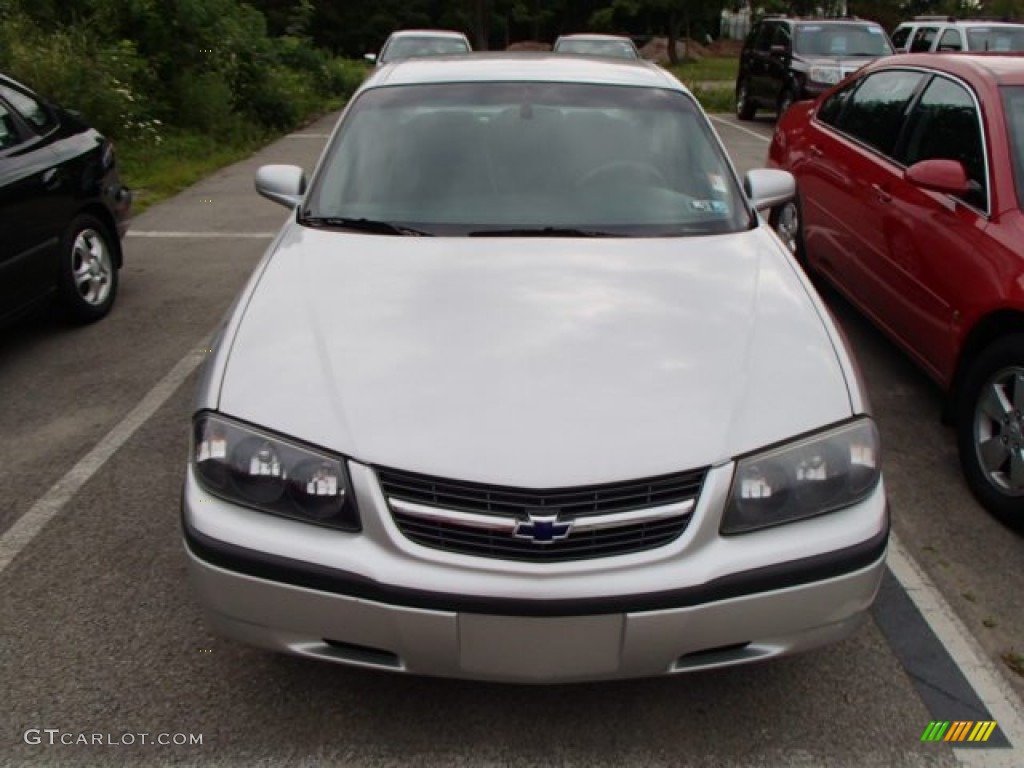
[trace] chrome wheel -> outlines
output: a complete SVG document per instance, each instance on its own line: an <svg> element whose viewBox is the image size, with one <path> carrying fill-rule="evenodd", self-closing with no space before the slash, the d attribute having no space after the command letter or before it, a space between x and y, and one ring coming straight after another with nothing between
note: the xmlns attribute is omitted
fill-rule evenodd
<svg viewBox="0 0 1024 768"><path fill-rule="evenodd" d="M799 210L794 202L790 201L781 206L774 217L774 229L788 250L795 256L798 252L799 244L800 222Z"/></svg>
<svg viewBox="0 0 1024 768"><path fill-rule="evenodd" d="M86 303L94 307L102 306L107 300L112 288L113 263L107 243L101 234L92 228L87 228L80 231L75 238L71 252L71 269L74 286L80 298Z"/></svg>
<svg viewBox="0 0 1024 768"><path fill-rule="evenodd" d="M978 461L989 483L1002 493L1016 496L1024 494L1024 367L1010 366L998 370L980 390L974 411L973 428L974 443Z"/></svg>

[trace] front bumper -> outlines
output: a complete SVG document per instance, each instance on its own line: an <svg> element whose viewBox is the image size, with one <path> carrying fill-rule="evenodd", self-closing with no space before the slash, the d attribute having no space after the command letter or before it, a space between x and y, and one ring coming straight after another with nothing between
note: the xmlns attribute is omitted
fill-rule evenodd
<svg viewBox="0 0 1024 768"><path fill-rule="evenodd" d="M352 463L350 469L365 528L360 535L330 531L249 511L203 495L190 472L182 504L190 576L213 627L222 634L257 646L326 660L417 674L510 682L547 683L654 676L741 663L804 650L843 638L858 626L875 597L884 566L888 520L883 487L857 507L799 523L740 536L720 537L717 530L733 467L711 469L692 523L678 540L657 550L595 561L549 564L511 563L429 550L407 541L395 528L371 469Z"/></svg>

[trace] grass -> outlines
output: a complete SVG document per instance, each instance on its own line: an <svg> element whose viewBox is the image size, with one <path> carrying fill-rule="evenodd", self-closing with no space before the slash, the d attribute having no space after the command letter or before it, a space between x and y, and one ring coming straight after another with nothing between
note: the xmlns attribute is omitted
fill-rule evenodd
<svg viewBox="0 0 1024 768"><path fill-rule="evenodd" d="M697 61L691 61L672 67L667 67L676 77L685 83L710 82L719 82L731 88L735 83L739 65L738 57L704 57Z"/></svg>
<svg viewBox="0 0 1024 768"><path fill-rule="evenodd" d="M122 180L134 193L132 208L133 215L138 215L150 206L179 192L217 170L247 157L270 140L270 136L237 137L232 140L218 140L206 135L178 134L166 137L160 144L136 142L125 140L118 142L117 149Z"/></svg>

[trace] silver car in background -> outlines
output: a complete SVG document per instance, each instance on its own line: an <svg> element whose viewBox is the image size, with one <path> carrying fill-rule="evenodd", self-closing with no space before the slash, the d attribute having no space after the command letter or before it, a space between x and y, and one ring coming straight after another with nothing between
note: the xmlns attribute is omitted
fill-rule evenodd
<svg viewBox="0 0 1024 768"><path fill-rule="evenodd" d="M627 37L621 36L594 34L573 34L560 36L555 42L552 49L556 53L564 53L580 55L599 56L637 60L641 59L640 53L631 39Z"/></svg>
<svg viewBox="0 0 1024 768"><path fill-rule="evenodd" d="M351 100L310 179L294 166L263 166L255 182L260 193L293 209L226 320L199 383L183 499L183 527L190 575L213 628L223 634L263 648L384 670L485 680L542 683L654 676L761 660L842 639L857 627L874 598L883 572L889 525L876 430L856 370L841 336L803 273L758 212L790 199L795 183L785 171L754 170L741 183L699 104L675 78L650 64L546 55L454 57L401 62L372 76Z"/></svg>
<svg viewBox="0 0 1024 768"><path fill-rule="evenodd" d="M456 55L472 52L471 44L464 33L448 30L426 29L412 29L393 32L386 41L379 54L368 53L363 56L366 60L379 66L395 61L411 58Z"/></svg>

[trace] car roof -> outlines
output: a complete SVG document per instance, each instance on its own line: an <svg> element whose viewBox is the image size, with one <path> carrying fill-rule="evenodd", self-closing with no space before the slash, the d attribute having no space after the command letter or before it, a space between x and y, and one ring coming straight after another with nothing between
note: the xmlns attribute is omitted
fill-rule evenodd
<svg viewBox="0 0 1024 768"><path fill-rule="evenodd" d="M466 39L464 33L452 30L434 29L406 29L393 32L390 36L391 38L414 37L430 37L447 38Z"/></svg>
<svg viewBox="0 0 1024 768"><path fill-rule="evenodd" d="M915 54L903 54L896 57L888 57L880 61L878 66L918 66L957 75L966 80L978 79L993 79L998 85L1024 85L1024 54L972 53L949 52L938 54L923 53Z"/></svg>
<svg viewBox="0 0 1024 768"><path fill-rule="evenodd" d="M900 23L897 27L916 26L940 26L945 25L966 26L989 27L1011 27L1016 28L1024 26L1022 23L999 20L972 19L936 18L934 19L914 19Z"/></svg>
<svg viewBox="0 0 1024 768"><path fill-rule="evenodd" d="M367 79L363 87L370 87L438 83L499 81L569 82L663 88L687 91L681 83L660 67L640 60L575 57L547 52L494 52L418 58L396 61L383 67Z"/></svg>

